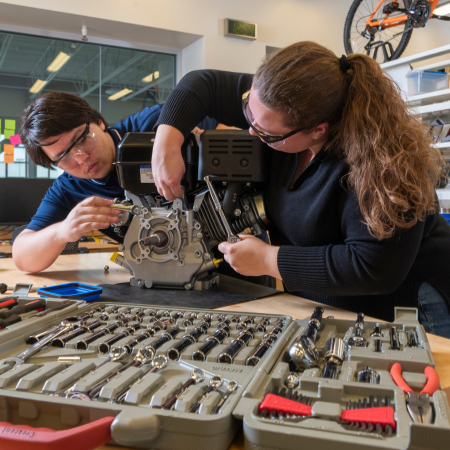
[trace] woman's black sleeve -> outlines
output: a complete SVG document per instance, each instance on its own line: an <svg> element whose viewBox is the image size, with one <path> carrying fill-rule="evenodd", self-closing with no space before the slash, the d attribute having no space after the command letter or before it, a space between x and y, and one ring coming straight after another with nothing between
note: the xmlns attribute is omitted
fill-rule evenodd
<svg viewBox="0 0 450 450"><path fill-rule="evenodd" d="M169 96L164 105L160 116L154 128L162 124L170 125L181 131L186 138L193 128L207 116L227 125L246 129L248 125L242 111L242 94L249 90L252 83L253 75L212 70L201 70L191 72L184 76Z"/></svg>

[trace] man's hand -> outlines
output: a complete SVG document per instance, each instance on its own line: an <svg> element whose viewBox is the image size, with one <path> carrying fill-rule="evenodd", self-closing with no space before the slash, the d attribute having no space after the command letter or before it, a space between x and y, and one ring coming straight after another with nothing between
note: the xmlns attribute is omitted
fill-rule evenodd
<svg viewBox="0 0 450 450"><path fill-rule="evenodd" d="M183 191L180 184L182 178L185 171L185 167L181 153L181 146L184 142L184 138L182 133L174 127L167 125L160 125L157 131L152 156L152 168L156 186L160 195L171 201L183 195Z"/></svg>
<svg viewBox="0 0 450 450"><path fill-rule="evenodd" d="M224 258L236 272L246 276L254 276L269 275L281 279L277 264L277 256L279 248L268 245L261 240L253 236L239 235L241 241L234 243L223 242L219 245L218 249L224 254Z"/></svg>
<svg viewBox="0 0 450 450"><path fill-rule="evenodd" d="M82 237L84 233L94 230L104 229L109 227L113 223L118 223L118 217L122 211L109 208L113 203L113 199L106 199L98 197L89 197L82 201L72 210L64 221L59 224L58 231L59 237L67 242L73 242L77 241Z"/></svg>

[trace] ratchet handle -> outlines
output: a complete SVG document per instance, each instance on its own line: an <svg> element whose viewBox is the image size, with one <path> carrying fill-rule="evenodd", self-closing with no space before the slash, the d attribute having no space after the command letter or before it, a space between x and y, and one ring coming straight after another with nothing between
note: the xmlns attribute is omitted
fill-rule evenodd
<svg viewBox="0 0 450 450"><path fill-rule="evenodd" d="M0 435L0 448L11 450L60 450L62 447L65 450L93 450L107 443L111 440L111 433L110 429L115 417L106 417L93 422L67 430L57 431L46 428L35 428L24 425L16 425L6 422L0 422L0 427L3 431Z"/></svg>
<svg viewBox="0 0 450 450"><path fill-rule="evenodd" d="M23 319L18 315L15 314L10 316L6 319L0 319L0 330L4 329L10 325L21 321Z"/></svg>
<svg viewBox="0 0 450 450"><path fill-rule="evenodd" d="M12 298L2 299L0 302L0 308L7 308L9 309L17 305L18 301L18 297L10 297Z"/></svg>
<svg viewBox="0 0 450 450"><path fill-rule="evenodd" d="M395 363L392 367L390 371L390 373L396 385L402 389L404 393L413 393L413 391L404 380L401 374L402 371L401 366L399 363Z"/></svg>
<svg viewBox="0 0 450 450"><path fill-rule="evenodd" d="M440 382L439 377L437 373L433 367L429 366L427 366L424 371L424 372L426 376L427 382L425 386L420 393L420 394L425 393L429 394L431 397L435 391L439 390L440 386Z"/></svg>
<svg viewBox="0 0 450 450"><path fill-rule="evenodd" d="M17 314L23 314L35 310L39 311L43 311L46 305L46 301L40 299L24 304L15 306L8 311L0 312L0 319L6 319L12 315Z"/></svg>

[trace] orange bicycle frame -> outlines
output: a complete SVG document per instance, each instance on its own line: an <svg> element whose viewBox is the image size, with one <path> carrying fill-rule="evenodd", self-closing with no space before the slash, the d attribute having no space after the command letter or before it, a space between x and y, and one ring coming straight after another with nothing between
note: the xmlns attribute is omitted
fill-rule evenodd
<svg viewBox="0 0 450 450"><path fill-rule="evenodd" d="M408 19L408 15L406 14L397 17L389 18L389 15L387 13L385 18L381 20L372 21L373 16L375 15L381 6L384 2L384 0L381 0L376 7L368 19L366 23L366 29L370 27L382 27L382 29L386 29L400 25L404 25ZM431 8L430 18L431 16L439 1L440 0L429 0Z"/></svg>

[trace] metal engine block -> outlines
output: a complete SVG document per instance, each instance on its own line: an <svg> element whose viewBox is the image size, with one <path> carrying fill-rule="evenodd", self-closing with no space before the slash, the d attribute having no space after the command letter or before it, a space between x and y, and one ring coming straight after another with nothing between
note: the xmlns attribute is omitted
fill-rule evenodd
<svg viewBox="0 0 450 450"><path fill-rule="evenodd" d="M267 223L262 194L257 191L257 184L252 182L218 181L216 174L210 174L214 181L207 188L201 177L205 178L198 168L200 164L187 160L187 167L194 175L187 173L186 179L191 180L185 188L186 195L171 202L167 202L158 195L155 187L142 187L129 172L130 163L124 164L118 176L126 192L126 199L122 201L116 198L113 208L123 210L115 227L119 236L124 236L124 243L118 248L123 254L116 257L115 262L131 271L132 277L130 281L131 285L148 288L159 287L177 289L208 289L219 282L219 276L213 272L222 260L214 258L213 249L221 242L229 240L230 232L234 235L243 233L259 235L266 229ZM194 159L203 157L201 151L199 156L194 151ZM152 133L140 133L141 135L155 135ZM139 162L140 169L144 165ZM135 137L142 140L142 136Z"/></svg>

